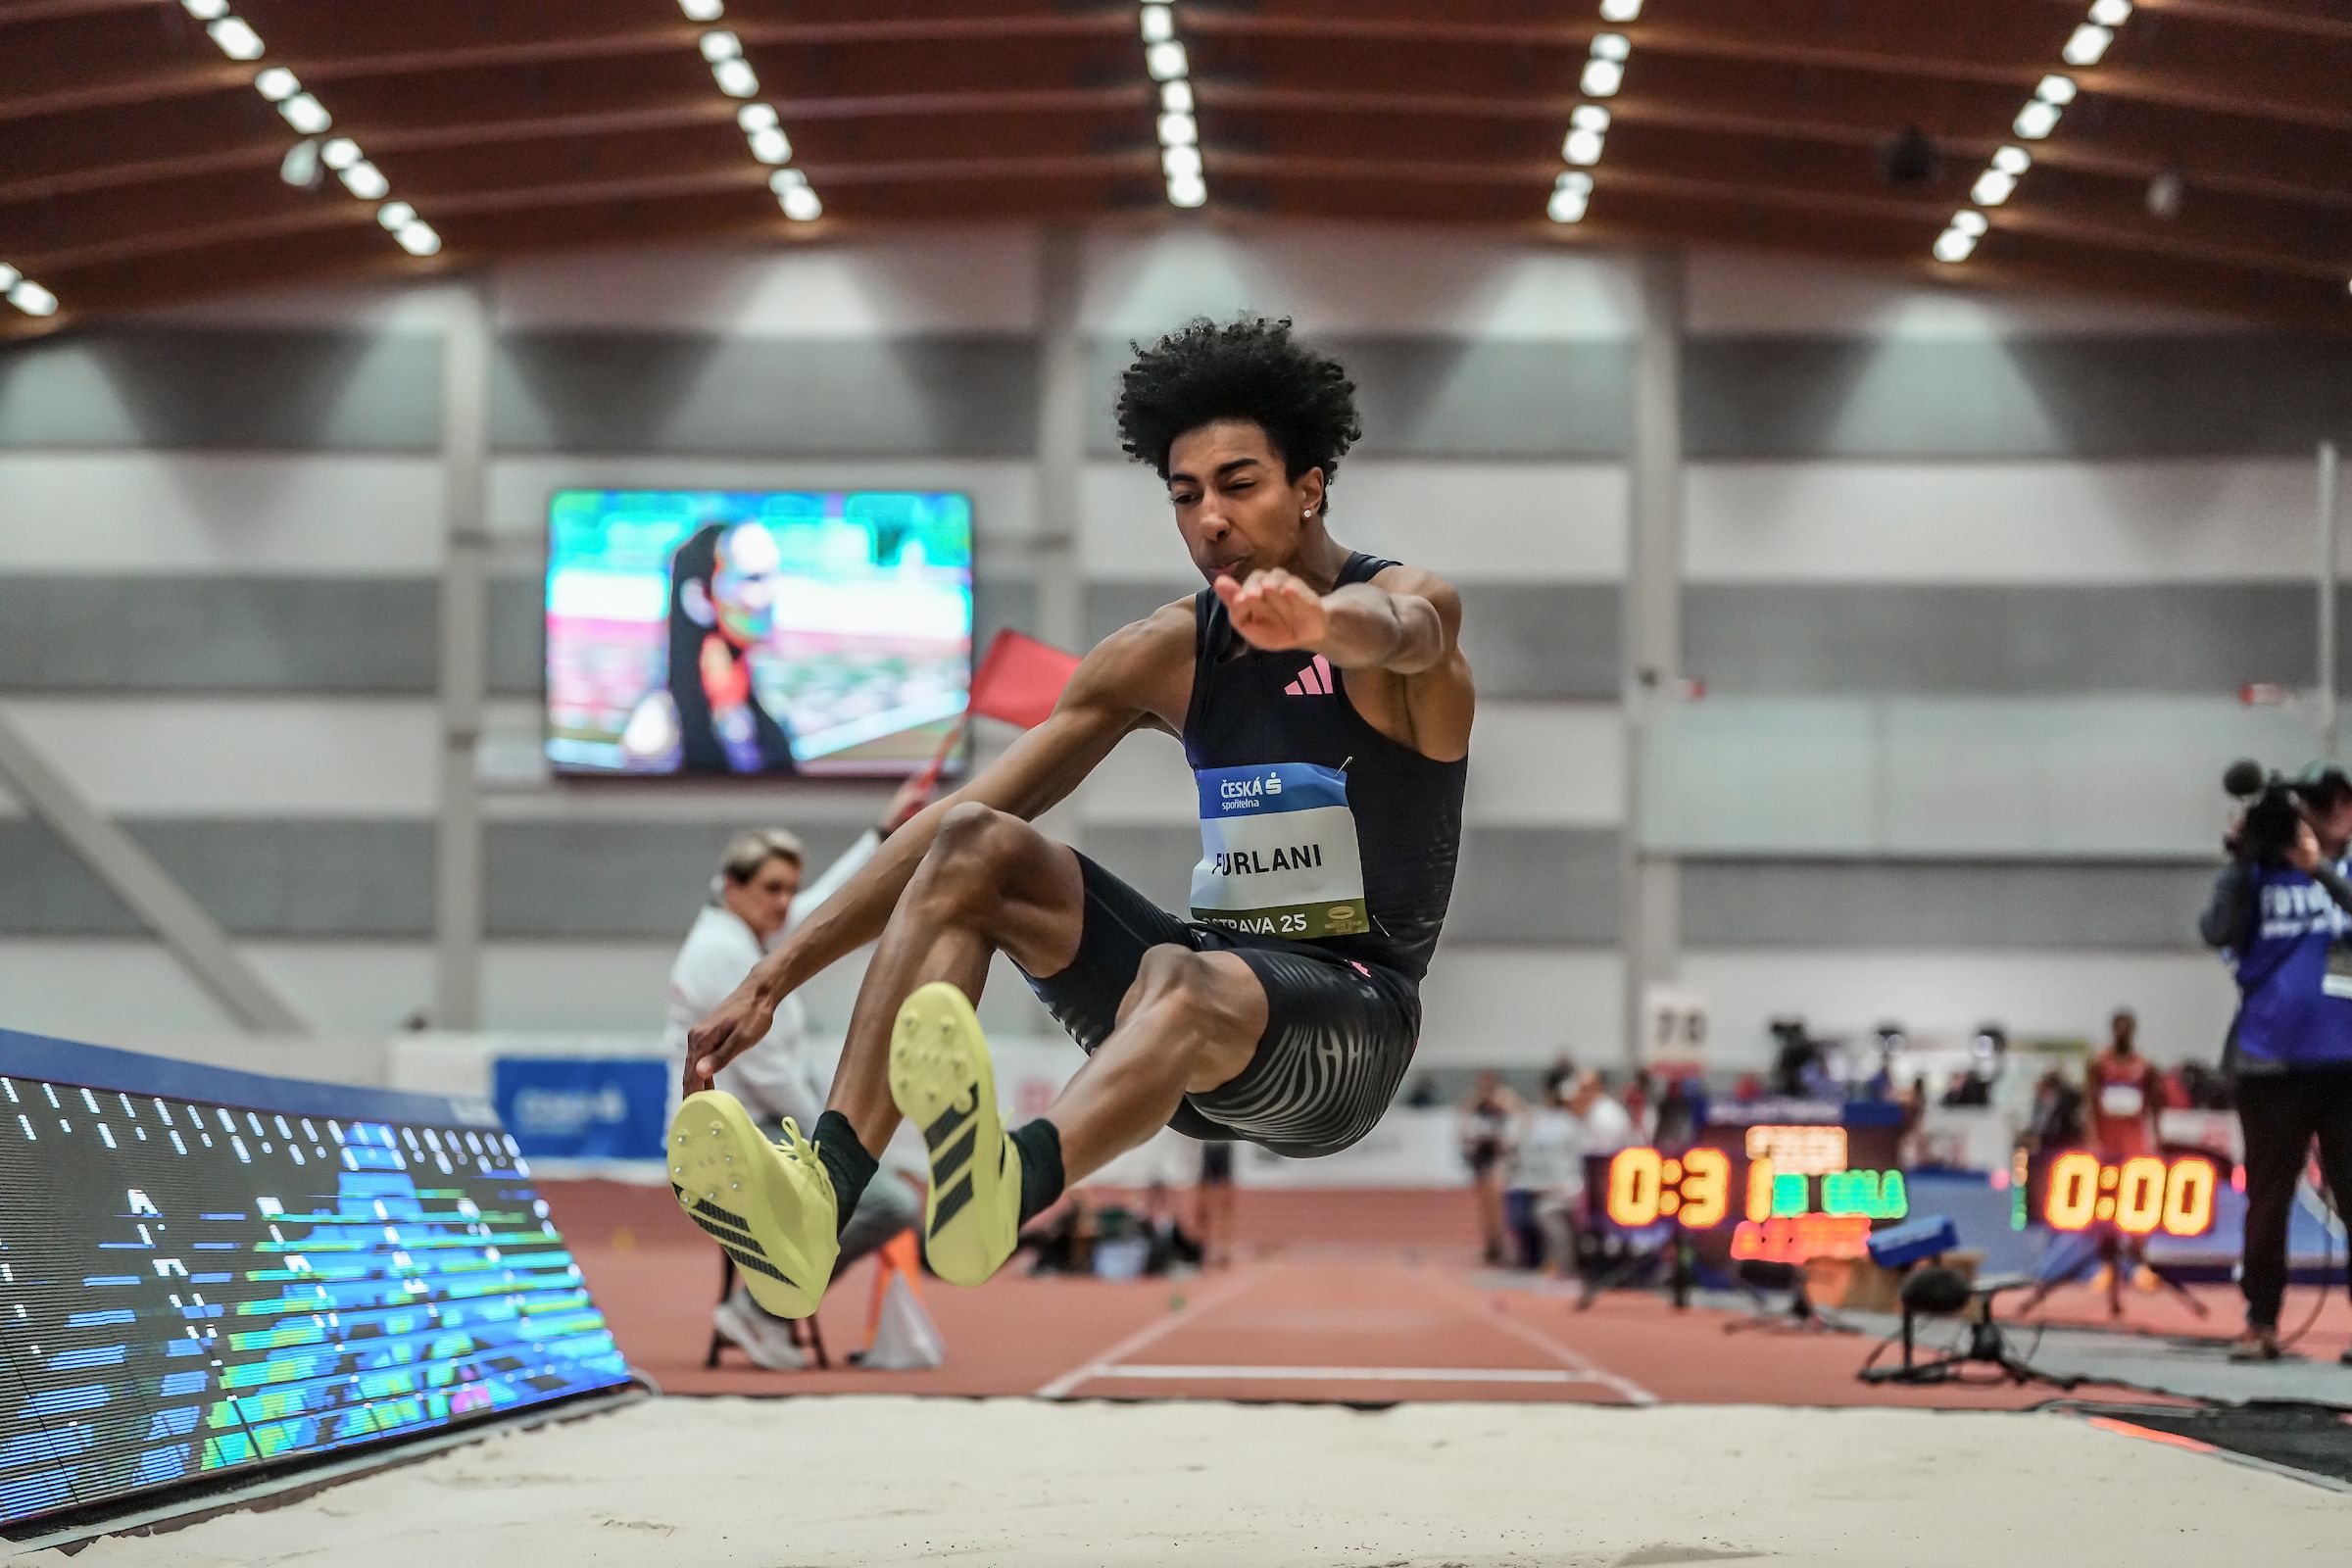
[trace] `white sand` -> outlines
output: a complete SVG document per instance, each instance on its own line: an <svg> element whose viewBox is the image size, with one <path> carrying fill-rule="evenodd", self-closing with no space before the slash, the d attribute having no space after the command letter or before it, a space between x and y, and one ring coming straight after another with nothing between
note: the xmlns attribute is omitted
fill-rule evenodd
<svg viewBox="0 0 2352 1568"><path fill-rule="evenodd" d="M1378 1412L1192 1402L1131 1406L864 1397L798 1400L666 1399L547 1430L508 1435L264 1512L235 1514L152 1539L103 1541L71 1560L74 1568L618 1568L636 1564L756 1568L917 1563L1104 1565L1656 1565L1746 1560L1876 1568L1984 1568L1988 1563L2108 1562L2149 1568L2344 1563L2352 1544L2352 1496L2044 1415L1760 1408L1418 1405Z"/></svg>

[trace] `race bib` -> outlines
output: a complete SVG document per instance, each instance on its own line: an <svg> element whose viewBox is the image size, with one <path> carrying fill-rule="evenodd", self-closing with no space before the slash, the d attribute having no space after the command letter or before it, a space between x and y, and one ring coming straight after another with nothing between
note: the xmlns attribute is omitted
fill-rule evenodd
<svg viewBox="0 0 2352 1568"><path fill-rule="evenodd" d="M1192 874L1192 912L1195 919L1250 933L1306 940L1370 932L1356 832L1344 772L1311 764L1277 763L1196 771L1204 854Z"/></svg>
<svg viewBox="0 0 2352 1568"><path fill-rule="evenodd" d="M2110 1083L2101 1088L2099 1102L2102 1114L2111 1118L2136 1117L2142 1113L2145 1102L2143 1092L2139 1086L2124 1083Z"/></svg>

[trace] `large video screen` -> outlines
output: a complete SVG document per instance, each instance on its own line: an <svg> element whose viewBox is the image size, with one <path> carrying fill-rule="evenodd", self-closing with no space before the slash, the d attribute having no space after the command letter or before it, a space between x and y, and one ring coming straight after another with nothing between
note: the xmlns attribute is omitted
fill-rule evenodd
<svg viewBox="0 0 2352 1568"><path fill-rule="evenodd" d="M965 710L972 662L972 528L968 496L913 491L573 491L558 492L552 502L547 591L547 758L563 773L654 775L898 775L924 769Z"/></svg>
<svg viewBox="0 0 2352 1568"><path fill-rule="evenodd" d="M106 1509L139 1494L207 1483L625 1385L628 1368L514 1148L484 1107L231 1074L0 1033L0 1529L48 1515ZM159 1076L174 1088L216 1085L256 1105L135 1091L130 1084ZM423 1113L379 1119L382 1108Z"/></svg>

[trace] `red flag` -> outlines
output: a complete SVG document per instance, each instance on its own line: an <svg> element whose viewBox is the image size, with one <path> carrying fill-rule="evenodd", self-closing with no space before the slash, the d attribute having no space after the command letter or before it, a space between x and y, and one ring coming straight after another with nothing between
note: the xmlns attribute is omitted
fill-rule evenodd
<svg viewBox="0 0 2352 1568"><path fill-rule="evenodd" d="M999 719L1025 728L1034 727L1050 715L1080 662L1078 657L1007 628L995 635L972 678L968 710L974 714Z"/></svg>

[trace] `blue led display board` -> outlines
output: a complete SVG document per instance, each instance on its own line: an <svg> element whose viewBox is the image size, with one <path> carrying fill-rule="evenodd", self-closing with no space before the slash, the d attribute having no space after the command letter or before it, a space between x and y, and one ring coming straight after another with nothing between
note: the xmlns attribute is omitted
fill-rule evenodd
<svg viewBox="0 0 2352 1568"><path fill-rule="evenodd" d="M0 1528L334 1454L626 1385L629 1371L513 1140L482 1103L263 1077L0 1031Z"/></svg>

